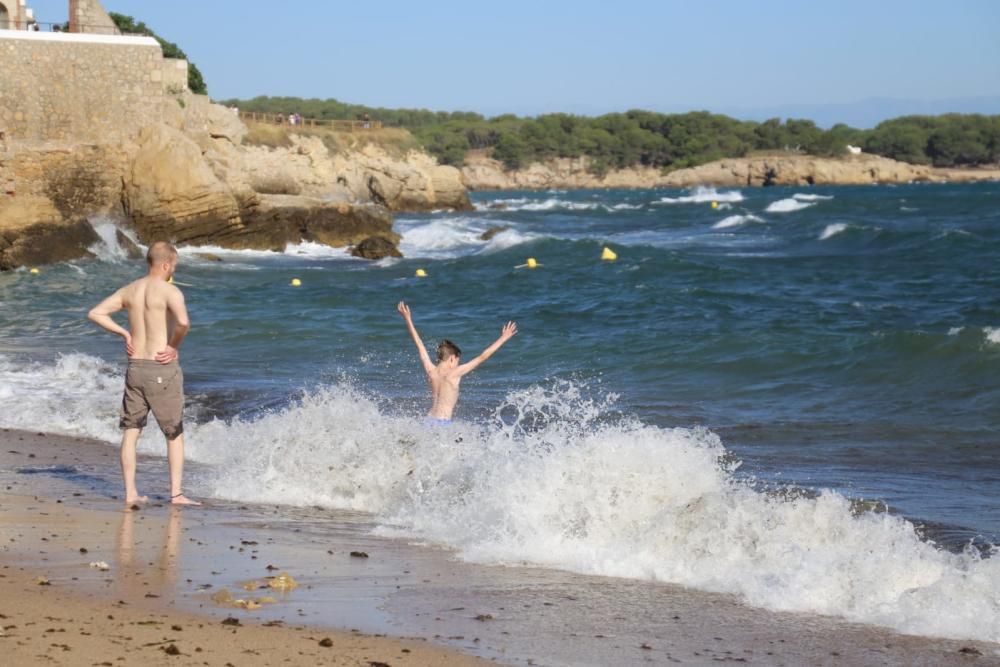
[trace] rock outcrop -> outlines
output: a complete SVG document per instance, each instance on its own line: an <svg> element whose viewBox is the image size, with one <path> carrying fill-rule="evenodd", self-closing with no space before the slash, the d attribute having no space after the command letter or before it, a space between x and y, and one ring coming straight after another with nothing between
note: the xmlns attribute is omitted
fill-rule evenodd
<svg viewBox="0 0 1000 667"><path fill-rule="evenodd" d="M291 146L274 148L258 146L245 147L241 169L254 191L265 194L301 194L310 196L381 204L393 211L428 211L441 209L472 210L461 172L457 168L437 164L431 156L417 151L411 151L402 156L394 156L381 147L373 144L345 151L330 149L319 136L291 134Z"/></svg>
<svg viewBox="0 0 1000 667"><path fill-rule="evenodd" d="M84 257L97 236L85 219L93 214L112 215L131 225L142 243L163 239L186 245L215 245L229 248L282 250L289 244L307 241L343 248L365 243L358 256L398 256L398 235L393 231L390 211L423 211L441 209L472 209L460 173L415 150L400 156L373 144L345 150L316 136L291 134L291 147L275 148L242 145L248 130L230 110L210 103L207 98L187 93L164 100L160 123L144 126L135 139L102 145L47 144L0 146L0 199L5 217L0 228L0 268Z"/></svg>
<svg viewBox="0 0 1000 667"><path fill-rule="evenodd" d="M207 244L240 225L240 211L232 191L221 182L203 158L202 151L194 141L180 131L164 125L143 128L137 140L137 149L124 180L123 200L126 215L130 217L142 240L164 239L183 244Z"/></svg>
<svg viewBox="0 0 1000 667"><path fill-rule="evenodd" d="M40 196L26 195L0 198L0 270L9 270L17 267L71 260L91 256L87 248L98 241L98 236L86 219L66 220L51 200Z"/></svg>
<svg viewBox="0 0 1000 667"><path fill-rule="evenodd" d="M351 251L352 256L358 257L371 260L379 260L388 257L403 257L394 243L383 237L369 237L357 244Z"/></svg>

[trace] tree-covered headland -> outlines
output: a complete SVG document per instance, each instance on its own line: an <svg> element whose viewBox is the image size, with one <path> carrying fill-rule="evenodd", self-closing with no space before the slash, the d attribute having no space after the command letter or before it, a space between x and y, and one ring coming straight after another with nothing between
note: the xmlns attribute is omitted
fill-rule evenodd
<svg viewBox="0 0 1000 667"><path fill-rule="evenodd" d="M226 100L244 110L278 114L297 113L312 119L357 119L367 114L389 126L405 127L444 164L461 165L470 150L485 149L511 169L549 158L588 156L595 171L639 165L669 169L689 167L722 158L744 156L755 151L791 151L824 157L845 154L848 145L858 146L871 153L911 163L948 167L1000 163L1000 116L949 114L938 116L908 116L888 120L867 131L839 124L825 130L809 120L776 118L762 122L744 121L702 111L679 114L666 114L637 110L591 117L558 113L529 118L506 114L490 118L471 112L436 112L427 110L376 108L328 100L265 96L246 100Z"/></svg>

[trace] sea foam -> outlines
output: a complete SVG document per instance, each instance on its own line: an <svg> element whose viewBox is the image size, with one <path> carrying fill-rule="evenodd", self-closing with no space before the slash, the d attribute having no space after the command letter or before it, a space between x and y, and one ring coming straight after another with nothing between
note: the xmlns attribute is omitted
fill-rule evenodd
<svg viewBox="0 0 1000 667"><path fill-rule="evenodd" d="M739 202L744 200L743 194L738 190L719 192L715 188L699 186L692 190L690 194L673 198L669 197L663 197L655 203L664 204L693 203L705 203L713 201L720 202Z"/></svg>
<svg viewBox="0 0 1000 667"><path fill-rule="evenodd" d="M844 495L827 490L814 497L761 492L741 477L718 436L706 429L659 428L628 417L613 417L614 397L590 398L587 388L565 382L510 393L485 423L427 429L420 418L394 412L387 401L344 383L306 392L290 406L258 417L192 425L187 434L189 457L212 466L200 479L209 495L246 502L316 505L369 512L383 534L428 541L452 548L459 557L479 563L546 566L589 574L667 582L738 595L750 604L774 610L822 613L924 635L1000 641L1000 558L984 558L974 549L951 554L922 539L913 524L896 515L858 511ZM120 377L116 368L87 355L65 355L55 365L22 364L0 355L0 399L16 398L21 409L0 414L0 425L114 439ZM158 432L154 451L163 451Z"/></svg>
<svg viewBox="0 0 1000 667"><path fill-rule="evenodd" d="M849 226L845 223L834 223L826 226L819 236L817 240L826 240L847 230Z"/></svg>
<svg viewBox="0 0 1000 667"><path fill-rule="evenodd" d="M815 202L803 202L793 198L787 198L772 202L765 208L766 212L779 213L792 212L801 210L815 205Z"/></svg>
<svg viewBox="0 0 1000 667"><path fill-rule="evenodd" d="M719 221L712 225L712 229L722 229L740 226L748 222L763 222L763 219L751 214L743 215L735 214L737 215L731 215Z"/></svg>

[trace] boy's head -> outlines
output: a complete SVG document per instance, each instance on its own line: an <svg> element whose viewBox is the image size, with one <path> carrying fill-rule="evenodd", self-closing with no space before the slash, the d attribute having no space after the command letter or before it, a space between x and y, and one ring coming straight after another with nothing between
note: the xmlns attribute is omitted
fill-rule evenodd
<svg viewBox="0 0 1000 667"><path fill-rule="evenodd" d="M450 340L445 339L438 344L437 351L437 358L439 362L448 361L453 358L457 361L461 355L461 351L459 347Z"/></svg>

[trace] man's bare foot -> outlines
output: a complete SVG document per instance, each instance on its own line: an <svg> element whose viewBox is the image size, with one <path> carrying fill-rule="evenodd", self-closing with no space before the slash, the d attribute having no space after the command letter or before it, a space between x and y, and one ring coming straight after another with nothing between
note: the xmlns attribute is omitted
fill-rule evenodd
<svg viewBox="0 0 1000 667"><path fill-rule="evenodd" d="M192 500L188 498L182 494L178 494L171 497L170 502L174 505L181 505L200 506L202 503Z"/></svg>
<svg viewBox="0 0 1000 667"><path fill-rule="evenodd" d="M126 498L125 503L126 507L135 504L147 503L149 499L147 496L136 496L134 497Z"/></svg>

